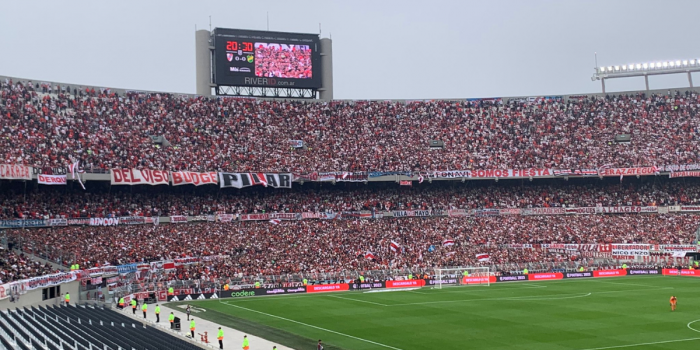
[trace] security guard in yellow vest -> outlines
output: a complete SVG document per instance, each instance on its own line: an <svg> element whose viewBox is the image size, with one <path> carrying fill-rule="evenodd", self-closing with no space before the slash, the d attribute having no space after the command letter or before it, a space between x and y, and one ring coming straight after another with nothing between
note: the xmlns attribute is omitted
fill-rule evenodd
<svg viewBox="0 0 700 350"><path fill-rule="evenodd" d="M147 317L147 305L144 299L144 302L142 306L142 310L144 319L148 318Z"/></svg>
<svg viewBox="0 0 700 350"><path fill-rule="evenodd" d="M217 338L218 341L220 346L220 349L223 349L223 331L220 326L218 329Z"/></svg>
<svg viewBox="0 0 700 350"><path fill-rule="evenodd" d="M156 320L157 318L156 322L159 323L159 317L160 313L161 309L160 311L160 307L157 303L156 305L155 310Z"/></svg>
<svg viewBox="0 0 700 350"><path fill-rule="evenodd" d="M70 300L70 294L67 292L65 295L65 302L66 306L69 306Z"/></svg>
<svg viewBox="0 0 700 350"><path fill-rule="evenodd" d="M135 314L137 303L136 299L135 298L131 300L132 311L132 315L133 313L135 316Z"/></svg>

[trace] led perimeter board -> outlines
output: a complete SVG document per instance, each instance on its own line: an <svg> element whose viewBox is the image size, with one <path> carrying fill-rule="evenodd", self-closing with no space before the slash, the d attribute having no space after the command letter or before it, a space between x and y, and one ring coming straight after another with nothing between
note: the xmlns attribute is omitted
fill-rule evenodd
<svg viewBox="0 0 700 350"><path fill-rule="evenodd" d="M306 34L215 28L212 33L212 38L214 43L213 62L214 81L215 85L292 88L321 88L320 41L318 34Z"/></svg>

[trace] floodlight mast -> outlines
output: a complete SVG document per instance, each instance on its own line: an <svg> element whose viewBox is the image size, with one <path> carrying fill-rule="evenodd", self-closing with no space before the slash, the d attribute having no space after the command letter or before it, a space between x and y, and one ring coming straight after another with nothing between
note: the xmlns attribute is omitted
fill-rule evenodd
<svg viewBox="0 0 700 350"><path fill-rule="evenodd" d="M696 59L682 60L664 61L623 65L609 66L598 67L594 68L595 72L591 79L592 81L601 80L602 92L605 93L605 79L636 77L643 76L645 79L646 90L649 90L649 84L648 77L652 75L677 74L687 74L690 88L694 88L691 73L696 72L700 72L700 58Z"/></svg>

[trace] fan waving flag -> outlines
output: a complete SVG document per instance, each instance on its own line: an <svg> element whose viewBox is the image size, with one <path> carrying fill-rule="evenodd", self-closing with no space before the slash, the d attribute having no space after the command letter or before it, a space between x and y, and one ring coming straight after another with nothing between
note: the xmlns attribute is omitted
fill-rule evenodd
<svg viewBox="0 0 700 350"><path fill-rule="evenodd" d="M419 184L423 182L424 181L424 177L421 175L419 175L418 180Z"/></svg>
<svg viewBox="0 0 700 350"><path fill-rule="evenodd" d="M401 248L400 244L394 241L391 241L390 246L391 251L396 252L394 253L399 253L401 252Z"/></svg>
<svg viewBox="0 0 700 350"><path fill-rule="evenodd" d="M281 223L281 220L279 219L271 219L269 222L275 225L277 225Z"/></svg>
<svg viewBox="0 0 700 350"><path fill-rule="evenodd" d="M480 262L487 262L491 259L490 258L489 254L483 253L479 254L476 254L476 259Z"/></svg>
<svg viewBox="0 0 700 350"><path fill-rule="evenodd" d="M74 163L69 164L69 171L72 175L72 179L75 180L76 178L76 173L78 174L77 178L84 191L85 187L82 181L80 174L85 172L83 171L85 170L80 170L79 167L79 161L72 162Z"/></svg>
<svg viewBox="0 0 700 350"><path fill-rule="evenodd" d="M369 260L374 260L375 258L374 254L372 252L368 251L365 254L365 258Z"/></svg>
<svg viewBox="0 0 700 350"><path fill-rule="evenodd" d="M454 240L452 239L445 239L443 242L443 246L451 246L455 244Z"/></svg>

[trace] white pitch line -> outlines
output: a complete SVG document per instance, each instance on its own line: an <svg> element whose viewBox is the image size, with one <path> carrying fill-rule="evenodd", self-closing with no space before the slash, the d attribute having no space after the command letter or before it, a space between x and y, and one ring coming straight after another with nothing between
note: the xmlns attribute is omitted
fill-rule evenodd
<svg viewBox="0 0 700 350"><path fill-rule="evenodd" d="M566 294L556 294L552 295L532 296L516 297L498 298L472 299L449 300L445 301L440 301L422 302L414 303L392 304L386 306L392 307L397 306L420 305L428 304L447 303L462 302L485 301L506 301L510 300L515 301L530 301L553 300L570 299L590 296L593 293L588 293L584 294L578 294L574 295ZM562 297L555 297L559 295L565 295Z"/></svg>
<svg viewBox="0 0 700 350"><path fill-rule="evenodd" d="M688 323L687 326L690 330L697 332L699 332L700 334L700 330L698 330L690 326L692 324L700 321L700 319L696 320L695 320Z"/></svg>
<svg viewBox="0 0 700 350"><path fill-rule="evenodd" d="M640 346L645 345L650 345L670 343L679 342L691 341L696 340L700 340L700 336L699 338L692 338L672 340L655 342L639 343L635 344L621 345L617 346L601 347L596 348L578 349L581 350L600 350L609 349L624 348Z"/></svg>
<svg viewBox="0 0 700 350"><path fill-rule="evenodd" d="M256 313L279 319L298 324L312 328L328 332L369 343L383 347L396 350L404 350L399 348L387 345L369 340L361 338L346 334L331 330L308 324L279 316L274 315L251 309L236 305L230 304L224 301L224 304Z"/></svg>
<svg viewBox="0 0 700 350"><path fill-rule="evenodd" d="M365 303L381 306L389 306L386 304L378 303L374 302L356 299L351 298L347 298L333 295L326 295L329 297L341 299L348 300Z"/></svg>

